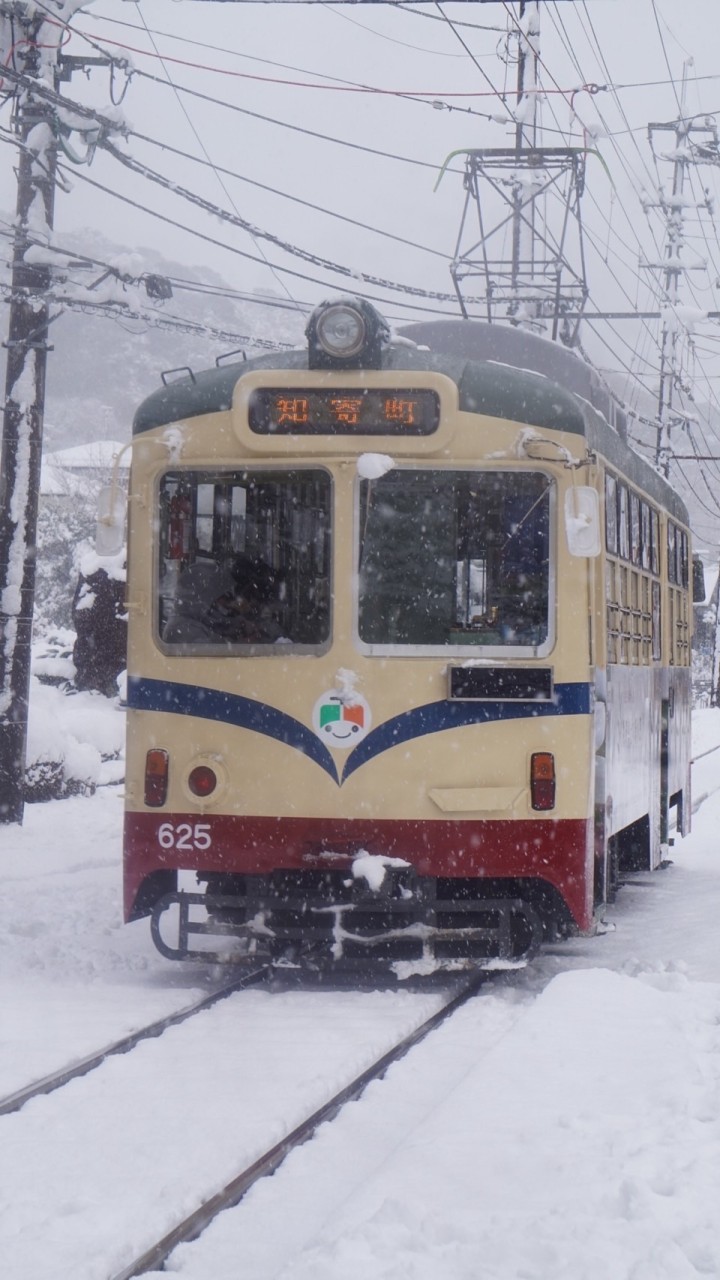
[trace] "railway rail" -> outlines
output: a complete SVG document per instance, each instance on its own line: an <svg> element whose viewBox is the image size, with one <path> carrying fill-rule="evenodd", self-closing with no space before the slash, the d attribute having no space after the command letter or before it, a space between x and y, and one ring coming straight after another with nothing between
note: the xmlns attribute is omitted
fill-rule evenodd
<svg viewBox="0 0 720 1280"><path fill-rule="evenodd" d="M693 816L699 810L702 805L717 788L714 785L701 791L697 794L693 794L692 801L692 810ZM691 766L694 766L702 760L720 750L720 743L705 750L692 757ZM694 773L692 778L695 779Z"/></svg>
<svg viewBox="0 0 720 1280"><path fill-rule="evenodd" d="M264 981L268 975L268 966L262 966L217 989L188 1007L145 1026L62 1068L39 1079L0 1099L0 1117L18 1111L33 1098L51 1093L61 1088L73 1080L88 1074L100 1066L110 1057L129 1052L144 1040L159 1037L169 1028L183 1023L229 996L250 986Z"/></svg>
<svg viewBox="0 0 720 1280"><path fill-rule="evenodd" d="M388 1067L401 1058L475 994L486 979L487 974L478 974L462 986L445 1005L386 1052L370 1066L246 1168L242 1170L219 1192L211 1196L148 1249L112 1276L111 1280L128 1280L163 1269L164 1263L178 1245L197 1239L219 1213L238 1204L245 1194L258 1180L275 1172L290 1152L310 1139L321 1124L330 1119L347 1103L358 1098L372 1081L382 1077Z"/></svg>

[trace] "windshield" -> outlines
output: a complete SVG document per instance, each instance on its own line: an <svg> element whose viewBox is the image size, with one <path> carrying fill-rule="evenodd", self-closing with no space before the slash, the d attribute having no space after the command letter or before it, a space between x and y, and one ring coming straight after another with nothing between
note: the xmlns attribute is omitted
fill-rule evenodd
<svg viewBox="0 0 720 1280"><path fill-rule="evenodd" d="M160 539L158 630L164 644L234 652L240 647L273 646L272 651L287 651L288 646L317 647L328 642L330 622L330 554L329 547L331 484L329 475L321 470L249 471L235 472L170 472L163 477L159 491Z"/></svg>
<svg viewBox="0 0 720 1280"><path fill-rule="evenodd" d="M540 647L549 639L549 511L551 484L544 474L524 471L488 472L408 470L395 469L381 478L360 483L359 635L368 645L457 646L475 645Z"/></svg>

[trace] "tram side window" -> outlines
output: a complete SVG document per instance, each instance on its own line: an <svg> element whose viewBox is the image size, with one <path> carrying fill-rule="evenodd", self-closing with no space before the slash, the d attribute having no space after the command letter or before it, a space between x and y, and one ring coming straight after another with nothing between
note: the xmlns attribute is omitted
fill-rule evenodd
<svg viewBox="0 0 720 1280"><path fill-rule="evenodd" d="M651 508L651 567L653 574L659 575L660 571L660 536L659 515L657 511Z"/></svg>
<svg viewBox="0 0 720 1280"><path fill-rule="evenodd" d="M416 471L397 469L378 480L362 482L360 492L359 629L362 642L378 645L443 646L491 645L537 647L547 641L549 632L549 526L550 482L540 473Z"/></svg>
<svg viewBox="0 0 720 1280"><path fill-rule="evenodd" d="M687 589L689 585L689 547L687 534L668 520L667 531L667 546L668 580L672 583Z"/></svg>
<svg viewBox="0 0 720 1280"><path fill-rule="evenodd" d="M227 651L259 646L319 646L329 639L330 599L330 476L318 470L248 472L169 472L161 482L159 496L159 552L158 633L167 645Z"/></svg>
<svg viewBox="0 0 720 1280"><path fill-rule="evenodd" d="M618 518L617 495L617 482L614 476L607 474L605 480L606 542L607 550L614 555L618 553Z"/></svg>
<svg viewBox="0 0 720 1280"><path fill-rule="evenodd" d="M674 584L678 581L677 574L676 532L676 527L670 522L668 522L667 529L667 548L668 578L669 582Z"/></svg>
<svg viewBox="0 0 720 1280"><path fill-rule="evenodd" d="M646 571L651 570L651 512L647 503L643 501L640 505L641 513L641 560L642 568Z"/></svg>
<svg viewBox="0 0 720 1280"><path fill-rule="evenodd" d="M631 492L630 497L630 542L631 560L634 565L639 565L641 560L641 528L640 499L636 494Z"/></svg>
<svg viewBox="0 0 720 1280"><path fill-rule="evenodd" d="M619 534L618 543L620 556L625 560L630 560L629 514L629 497L627 487L623 484L618 484L618 516Z"/></svg>

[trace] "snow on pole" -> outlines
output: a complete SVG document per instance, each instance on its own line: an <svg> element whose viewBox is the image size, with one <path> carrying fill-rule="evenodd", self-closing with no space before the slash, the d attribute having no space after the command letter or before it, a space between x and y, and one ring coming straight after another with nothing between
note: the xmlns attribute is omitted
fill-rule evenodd
<svg viewBox="0 0 720 1280"><path fill-rule="evenodd" d="M0 484L0 822L22 822L23 796L30 674L30 655L35 579L35 551L49 321L47 297L51 271L46 265L24 261L29 237L49 242L52 229L55 180L55 152L51 107L33 98L32 90L22 89L17 94L15 126L20 148L8 335ZM15 62L21 61L23 73L43 84L53 80L62 28L45 22L45 16L30 3L16 20Z"/></svg>

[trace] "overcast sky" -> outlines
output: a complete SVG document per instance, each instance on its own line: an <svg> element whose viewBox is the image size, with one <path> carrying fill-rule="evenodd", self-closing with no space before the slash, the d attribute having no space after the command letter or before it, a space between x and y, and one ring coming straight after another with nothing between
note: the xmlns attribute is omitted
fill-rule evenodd
<svg viewBox="0 0 720 1280"><path fill-rule="evenodd" d="M461 113L463 107L503 116L503 104L490 88L512 90L516 69L501 60L508 20L504 3L444 5L445 22L436 5L425 4L417 14L390 4L338 5L223 3L210 0L96 0L74 19L74 27L121 53L111 40L146 52L127 52L138 70L256 113L255 117L216 106L137 76L131 82L121 107L132 128L274 188L448 254L453 252L462 206L461 178L450 174L435 194L433 170L327 142L256 117L262 116L436 166L458 147L511 145L512 127ZM545 127L573 131L575 144L583 143L578 119L571 123L567 92L587 83L626 85L649 80L669 81L667 60L679 85L685 59L693 57L687 103L690 111L720 110L720 17L715 0L632 0L542 3L542 80L550 94L541 109ZM131 138L129 150L165 174L283 238L352 268L437 288L448 287L446 263L272 194ZM211 246L91 190L79 179L72 195L58 199L58 227L102 225L119 240L156 246L189 261L211 264L239 287L279 287L268 269ZM648 120L671 120L679 113L674 87L668 83L576 97L575 105L582 124L608 123L637 183L649 188L655 179L644 132ZM263 255L248 234L220 224L99 155L86 175L254 256ZM617 191L613 231L628 240L636 260L639 247L625 216L638 232L643 219L618 152L609 138L599 145ZM603 217L592 217L595 201L609 214L612 188L602 164L589 160L585 216L604 246ZM78 76L65 92L103 106L110 100L109 73L95 70L87 87ZM350 83L421 94L423 101L405 101L393 95L347 92ZM267 245L264 251L273 262L318 275ZM290 292L311 297L318 290L285 276ZM75 35L67 52L93 53L87 43ZM562 43L564 33L578 63L574 67ZM716 177L709 168L696 173L705 184ZM459 109L433 108L433 98ZM564 142L560 133L549 133L548 142ZM312 84L310 89L282 82L294 80ZM497 28L480 31L461 22Z"/></svg>
<svg viewBox="0 0 720 1280"><path fill-rule="evenodd" d="M513 144L513 125L484 117L505 116L514 103L515 43L506 39L510 16L520 6L501 3L423 4L416 13L392 4L231 3L209 0L95 0L75 16L68 54L95 53L82 34L131 59L135 69L120 108L131 129L243 176L228 177L131 136L126 150L166 176L281 238L343 266L406 285L451 292L448 261L454 250L463 204L462 175L451 171L434 193L437 169L452 150ZM606 128L610 136L596 141L602 159L589 155L584 203L589 283L595 307L651 306L654 276L638 265L663 249L659 215L645 217L637 194L673 180L670 162L653 163L646 135L648 121L671 121L678 115L680 84L687 59L687 113L720 111L720 13L716 0L565 0L541 4L541 81L548 94L540 109L547 143L582 146L586 129ZM58 195L56 225L61 232L94 225L123 245L152 247L182 263L211 266L236 290L268 289L309 303L350 286L347 281L223 222L122 168L116 160L98 152L91 166L73 168L73 191ZM711 219L688 212L688 249L709 263L707 272L694 272L684 301L709 310L719 306L720 251ZM101 109L123 93L124 76L102 68L62 89ZM231 247L226 250L122 203L121 194ZM386 314L412 318L413 299L394 290L362 288L383 297ZM692 198L719 187L717 166L692 170ZM231 110L173 90L172 82L243 110ZM339 214L423 247L415 248L330 215ZM632 340L640 363L650 357L650 334ZM575 94L573 118L569 95L583 84L614 87ZM4 176L10 207L13 193L6 146ZM114 195L94 190L85 178L106 185ZM369 86L383 93L351 92L351 86ZM629 349L614 343L623 360L630 360ZM390 152L387 159L362 148ZM713 350L711 330L702 342Z"/></svg>

